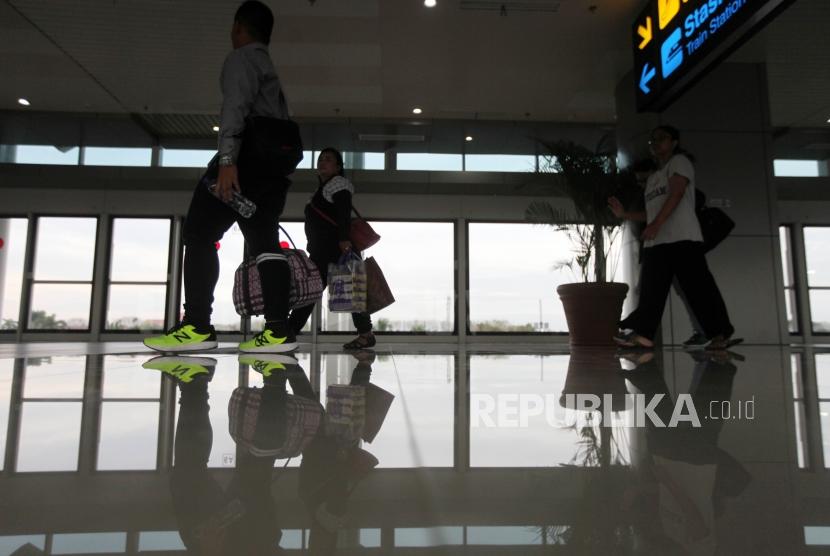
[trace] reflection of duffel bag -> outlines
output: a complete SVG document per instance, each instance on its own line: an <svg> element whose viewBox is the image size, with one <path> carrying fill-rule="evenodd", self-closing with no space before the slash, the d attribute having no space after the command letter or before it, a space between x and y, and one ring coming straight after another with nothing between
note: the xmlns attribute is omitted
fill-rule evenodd
<svg viewBox="0 0 830 556"><path fill-rule="evenodd" d="M239 387L234 390L229 403L229 431L231 436L238 445L247 452L258 457L274 457L278 459L297 457L316 435L322 423L323 409L317 401L289 394L283 390L268 387L263 388Z"/></svg>
<svg viewBox="0 0 830 556"><path fill-rule="evenodd" d="M295 249L282 249L290 268L290 276L289 307L293 308L311 305L322 297L323 285L319 270L303 250ZM259 315L264 314L264 303L259 273L254 259L249 259L242 262L237 269L234 276L233 300L237 313L242 316ZM280 225L282 231L294 245L293 241Z"/></svg>

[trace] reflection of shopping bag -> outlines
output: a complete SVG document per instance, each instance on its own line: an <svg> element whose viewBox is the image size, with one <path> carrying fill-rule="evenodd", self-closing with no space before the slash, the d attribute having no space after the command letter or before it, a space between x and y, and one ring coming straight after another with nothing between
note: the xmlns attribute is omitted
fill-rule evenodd
<svg viewBox="0 0 830 556"><path fill-rule="evenodd" d="M395 299L381 270L374 257L369 257L364 262L366 271L367 293L367 302L366 313L374 313L394 303Z"/></svg>
<svg viewBox="0 0 830 556"><path fill-rule="evenodd" d="M328 285L329 291L328 309L333 312L366 312L366 271L364 262L355 254L351 252L343 255L338 263L329 265Z"/></svg>
<svg viewBox="0 0 830 556"><path fill-rule="evenodd" d="M370 444L378 433L387 415L395 396L389 392L372 383L365 385L365 422L363 430L362 439Z"/></svg>
<svg viewBox="0 0 830 556"><path fill-rule="evenodd" d="M365 388L361 386L343 385L329 385L327 389L326 418L325 430L327 435L336 439L338 446L342 447L355 446L363 435L366 417L366 403Z"/></svg>
<svg viewBox="0 0 830 556"><path fill-rule="evenodd" d="M269 389L239 387L234 390L229 403L229 430L232 437L241 448L255 456L260 457L268 456L280 459L290 458L299 455L315 436L321 424L323 411L319 403L313 400Z"/></svg>

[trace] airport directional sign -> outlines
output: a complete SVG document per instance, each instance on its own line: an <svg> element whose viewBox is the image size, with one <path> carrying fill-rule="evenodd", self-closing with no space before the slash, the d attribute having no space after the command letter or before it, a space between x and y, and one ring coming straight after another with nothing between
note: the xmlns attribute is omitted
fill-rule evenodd
<svg viewBox="0 0 830 556"><path fill-rule="evenodd" d="M637 111L662 110L698 79L795 0L649 0L632 27L632 35Z"/></svg>

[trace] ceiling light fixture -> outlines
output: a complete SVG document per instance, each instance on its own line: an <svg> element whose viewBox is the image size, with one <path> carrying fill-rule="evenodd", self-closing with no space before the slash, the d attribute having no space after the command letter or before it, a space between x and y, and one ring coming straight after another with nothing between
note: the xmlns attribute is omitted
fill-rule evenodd
<svg viewBox="0 0 830 556"><path fill-rule="evenodd" d="M425 6L430 8L435 7L437 3L436 0L424 0L424 4Z"/></svg>
<svg viewBox="0 0 830 556"><path fill-rule="evenodd" d="M469 142L473 141L473 137L468 135L468 136L465 137L465 141Z"/></svg>
<svg viewBox="0 0 830 556"><path fill-rule="evenodd" d="M416 107L412 110L413 114L419 115L423 112L421 108L417 107Z"/></svg>
<svg viewBox="0 0 830 556"><path fill-rule="evenodd" d="M18 101L19 104L25 106L30 106L30 102L27 99L23 98L19 98Z"/></svg>
<svg viewBox="0 0 830 556"><path fill-rule="evenodd" d="M220 126L213 126L212 129L214 132L218 132L220 128L218 127Z"/></svg>

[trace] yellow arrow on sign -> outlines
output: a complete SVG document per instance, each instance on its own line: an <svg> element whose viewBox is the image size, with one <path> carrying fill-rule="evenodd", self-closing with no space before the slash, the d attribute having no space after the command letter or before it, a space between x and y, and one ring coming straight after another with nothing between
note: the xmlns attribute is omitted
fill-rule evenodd
<svg viewBox="0 0 830 556"><path fill-rule="evenodd" d="M659 29L664 29L679 12L680 8L680 0L657 0L658 10Z"/></svg>
<svg viewBox="0 0 830 556"><path fill-rule="evenodd" d="M638 49L643 50L647 44L651 41L653 34L652 23L652 19L649 15L646 20L646 26L638 25L637 32L639 36L644 40L639 44Z"/></svg>

